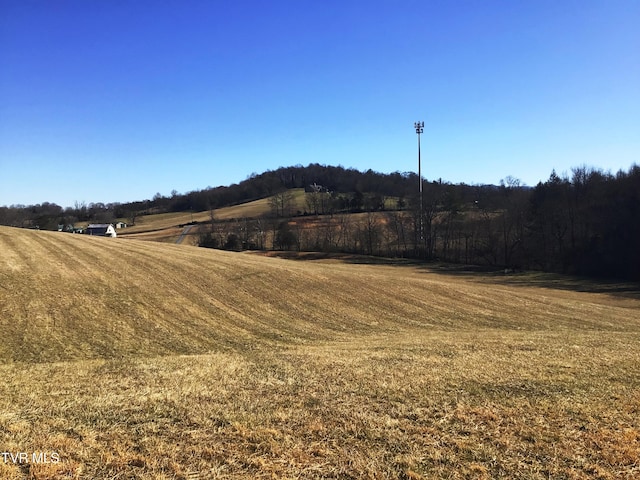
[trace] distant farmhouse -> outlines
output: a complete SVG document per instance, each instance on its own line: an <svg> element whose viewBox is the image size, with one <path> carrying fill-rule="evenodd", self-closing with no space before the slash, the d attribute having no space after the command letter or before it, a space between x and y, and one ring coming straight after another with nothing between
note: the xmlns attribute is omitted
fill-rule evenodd
<svg viewBox="0 0 640 480"><path fill-rule="evenodd" d="M113 224L89 224L86 229L86 234L90 235L99 236L116 237L117 235Z"/></svg>
<svg viewBox="0 0 640 480"><path fill-rule="evenodd" d="M127 226L128 225L124 222L120 221L115 224L115 228L117 229L126 228Z"/></svg>

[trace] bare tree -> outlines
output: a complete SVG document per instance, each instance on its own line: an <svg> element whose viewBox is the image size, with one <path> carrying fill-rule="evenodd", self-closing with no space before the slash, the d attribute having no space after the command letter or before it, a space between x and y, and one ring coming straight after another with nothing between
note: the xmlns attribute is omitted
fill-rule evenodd
<svg viewBox="0 0 640 480"><path fill-rule="evenodd" d="M266 247L266 226L262 218L258 217L255 222L255 232L257 240L256 245L259 250L264 250Z"/></svg>
<svg viewBox="0 0 640 480"><path fill-rule="evenodd" d="M341 247L343 251L349 250L349 241L352 237L351 225L350 216L347 214L342 214L339 218L339 224L338 226L340 239L339 240Z"/></svg>
<svg viewBox="0 0 640 480"><path fill-rule="evenodd" d="M291 216L291 212L293 203L294 195L289 189L274 195L270 198L269 203L272 213L277 217L287 217Z"/></svg>
<svg viewBox="0 0 640 480"><path fill-rule="evenodd" d="M504 197L504 206L500 214L500 225L502 241L503 257L503 262L505 267L517 267L516 263L521 263L516 254L518 250L522 250L522 245L524 238L524 223L527 205L527 194L521 190L521 181L513 177L509 176L500 182L502 192Z"/></svg>
<svg viewBox="0 0 640 480"><path fill-rule="evenodd" d="M367 212L366 218L364 224L364 235L366 250L367 254L372 255L378 252L381 238L381 229L375 214L372 212Z"/></svg>

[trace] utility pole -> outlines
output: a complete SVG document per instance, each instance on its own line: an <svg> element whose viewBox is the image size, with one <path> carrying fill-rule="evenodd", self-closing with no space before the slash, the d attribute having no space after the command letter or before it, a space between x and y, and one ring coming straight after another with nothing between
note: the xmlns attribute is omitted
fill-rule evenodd
<svg viewBox="0 0 640 480"><path fill-rule="evenodd" d="M414 127L418 136L418 166L419 188L420 215L419 222L419 234L421 247L424 243L423 218L423 185L421 171L421 153L420 149L421 145L421 139L420 135L423 133L424 125L424 121L420 122L414 122Z"/></svg>

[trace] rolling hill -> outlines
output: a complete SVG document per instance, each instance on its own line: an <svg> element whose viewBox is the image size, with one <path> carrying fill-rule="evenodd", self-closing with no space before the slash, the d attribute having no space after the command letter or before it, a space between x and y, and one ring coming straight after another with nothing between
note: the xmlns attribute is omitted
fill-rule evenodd
<svg viewBox="0 0 640 480"><path fill-rule="evenodd" d="M295 344L427 328L451 330L506 328L524 330L571 327L623 330L637 325L634 311L608 303L595 303L592 295L587 302L578 294L568 302L566 292L559 296L551 290L540 296L540 290L486 284L431 274L418 268L402 268L341 264L297 263L274 258L121 239L111 239L6 228L1 227L0 238L2 291L1 302L4 340L0 352L0 358L13 361L51 361L136 355L192 354L239 348L248 344Z"/></svg>
<svg viewBox="0 0 640 480"><path fill-rule="evenodd" d="M637 285L597 283L540 274L504 276L443 271L416 264L379 264L362 257L300 261L119 238L114 239L0 227L0 442L6 452L55 452L60 462L0 462L1 479L122 478L153 479L268 478L635 478L640 450L640 302Z"/></svg>
<svg viewBox="0 0 640 480"><path fill-rule="evenodd" d="M170 243L175 243L183 229L180 225L184 225L191 222L204 223L210 222L211 212L207 210L199 212L179 212L144 215L137 217L136 224L120 231L120 235L132 238ZM214 209L213 213L216 221L222 221L236 219L254 218L268 215L271 211L270 203L273 196L263 198L231 206ZM304 210L305 206L305 193L303 188L290 189L292 200L290 208ZM194 229L190 233L186 244L196 245L198 229Z"/></svg>

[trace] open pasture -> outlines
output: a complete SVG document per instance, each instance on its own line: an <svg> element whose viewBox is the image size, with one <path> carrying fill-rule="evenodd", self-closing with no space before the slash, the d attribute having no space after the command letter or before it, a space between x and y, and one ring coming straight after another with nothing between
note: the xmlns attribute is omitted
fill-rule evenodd
<svg viewBox="0 0 640 480"><path fill-rule="evenodd" d="M211 219L211 212L206 210L198 212L178 212L143 215L136 218L136 225L120 231L121 235L128 236L132 234L139 234L145 232L156 232L156 236L164 233L167 237L172 234L171 229L190 222L208 223ZM240 204L214 209L213 213L216 220L227 220L243 218L253 218L268 215L271 211L271 197L267 197ZM292 210L305 209L305 194L304 189L299 188L290 190L292 198L291 203Z"/></svg>
<svg viewBox="0 0 640 480"><path fill-rule="evenodd" d="M9 479L90 478L190 479L201 478L637 478L640 474L640 302L636 286L600 284L529 274L506 277L438 271L418 265L366 264L361 260L298 261L132 240L100 238L0 227L0 442L6 452L57 452L61 462L17 464L0 461L0 477Z"/></svg>

